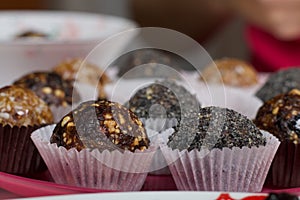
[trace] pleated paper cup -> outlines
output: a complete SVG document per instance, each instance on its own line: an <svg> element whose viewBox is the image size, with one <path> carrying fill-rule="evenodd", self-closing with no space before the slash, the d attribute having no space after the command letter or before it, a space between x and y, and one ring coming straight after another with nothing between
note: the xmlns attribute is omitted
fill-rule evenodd
<svg viewBox="0 0 300 200"><path fill-rule="evenodd" d="M281 142L272 163L266 180L266 186L272 188L276 189L281 188L287 188L300 187L300 148L299 144L295 144L291 141L287 140Z"/></svg>
<svg viewBox="0 0 300 200"><path fill-rule="evenodd" d="M0 171L12 174L20 175L25 176L30 176L36 173L41 172L46 170L47 168L42 158L37 149L30 138L31 133L35 130L41 126L20 126L22 127L14 126L12 127L8 125L4 126L0 125Z"/></svg>
<svg viewBox="0 0 300 200"><path fill-rule="evenodd" d="M240 148L235 147L231 149L227 148L219 149L215 149L208 151L202 150L204 151L193 150L189 152L186 150L181 151L172 149L165 145L161 147L164 156L168 164L178 190L188 190L211 191L245 192L259 192L261 191L273 158L280 143L277 138L266 132L262 132L267 139L267 142L265 146L255 147L250 148L246 147Z"/></svg>
<svg viewBox="0 0 300 200"><path fill-rule="evenodd" d="M174 119L168 119L154 118L144 119L145 118L141 119L141 120L147 129L147 130L154 130L150 132L148 131L147 133L151 143L155 144L158 148L153 158L150 168L150 174L153 175L170 175L170 171L169 170L168 165L159 147L162 144L167 143L168 139L168 138L174 131L175 130L171 127L175 127L178 123L177 119L173 118Z"/></svg>
<svg viewBox="0 0 300 200"><path fill-rule="evenodd" d="M85 149L79 152L74 148L67 151L64 147L59 147L55 144L50 144L49 140L55 125L51 125L37 130L30 136L38 149L46 164L53 178L56 183L81 187L94 188L106 190L129 191L137 191L141 189L147 176L152 159L156 149L154 146L142 152L138 151L133 152L127 151L121 152L117 150L111 152L106 150L102 152L96 149L91 151L89 149Z"/></svg>

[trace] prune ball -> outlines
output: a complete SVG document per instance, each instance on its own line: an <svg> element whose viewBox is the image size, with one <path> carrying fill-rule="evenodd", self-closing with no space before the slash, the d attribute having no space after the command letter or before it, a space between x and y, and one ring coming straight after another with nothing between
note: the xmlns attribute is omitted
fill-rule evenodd
<svg viewBox="0 0 300 200"><path fill-rule="evenodd" d="M287 193L270 193L266 199L264 200L299 200L299 198L295 195Z"/></svg>
<svg viewBox="0 0 300 200"><path fill-rule="evenodd" d="M144 127L142 123L135 114L120 104L105 100L99 101L89 101L81 103L78 107L62 118L60 122L57 123L50 140L51 143L55 143L59 146L65 147L66 149L75 148L79 151L86 148L93 149L99 149L100 151L107 150L112 151L116 149L123 151L124 150L128 150L133 152L137 149L143 151L149 147L149 140Z"/></svg>
<svg viewBox="0 0 300 200"><path fill-rule="evenodd" d="M48 105L63 106L71 105L74 100L75 103L81 100L78 91L73 87L73 83L69 81L64 80L61 76L53 72L34 72L25 75L20 78L12 84L20 86L27 88L31 90L38 96L45 101Z"/></svg>
<svg viewBox="0 0 300 200"><path fill-rule="evenodd" d="M254 121L256 125L262 129L267 131L271 133L281 140L281 141L288 140L292 141L296 144L300 143L300 90L296 89L290 90L290 92L278 95L265 102L259 109L257 113L256 117Z"/></svg>

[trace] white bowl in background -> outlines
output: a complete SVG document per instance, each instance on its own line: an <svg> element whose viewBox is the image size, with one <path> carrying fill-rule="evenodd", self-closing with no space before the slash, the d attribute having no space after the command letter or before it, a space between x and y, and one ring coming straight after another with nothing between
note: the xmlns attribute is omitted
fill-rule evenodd
<svg viewBox="0 0 300 200"><path fill-rule="evenodd" d="M66 59L77 57L85 58L94 47L109 37L119 33L136 27L135 23L127 19L113 16L92 13L61 11L0 11L0 25L1 29L0 34L0 86L9 85L20 76L33 71L42 70L50 70L53 66ZM16 36L27 31L35 31L47 34L49 38L38 38L16 39ZM117 54L119 49L123 48L130 40L127 36L125 40L119 41L112 53Z"/></svg>

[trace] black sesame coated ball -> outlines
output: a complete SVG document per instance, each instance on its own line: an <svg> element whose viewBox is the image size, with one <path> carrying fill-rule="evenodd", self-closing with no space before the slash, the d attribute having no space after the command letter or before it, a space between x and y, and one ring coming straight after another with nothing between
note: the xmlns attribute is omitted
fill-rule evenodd
<svg viewBox="0 0 300 200"><path fill-rule="evenodd" d="M293 89L300 89L300 68L291 68L287 69L284 69L272 74L268 79L266 83L256 92L256 96L265 102L266 101L280 94L286 93Z"/></svg>
<svg viewBox="0 0 300 200"><path fill-rule="evenodd" d="M182 150L186 149L190 151L197 148L200 152L201 148L210 149L216 148L221 149L225 147L230 148L237 147L241 148L244 147L248 147L250 148L255 146L258 147L266 144L266 139L260 131L254 124L251 120L239 113L233 110L227 108L223 108L211 106L211 107L200 108L198 115L198 119L194 124L188 123L181 123L179 128L171 135L168 142L168 146L173 149L177 149Z"/></svg>
<svg viewBox="0 0 300 200"><path fill-rule="evenodd" d="M189 91L182 86L178 85L175 81L167 80L162 81L157 81L154 83L139 90L132 96L127 104L128 108L134 112L138 117L143 118L175 118L179 121L183 118L189 118L191 114L196 112L199 110L200 104L196 97L197 96L192 95Z"/></svg>
<svg viewBox="0 0 300 200"><path fill-rule="evenodd" d="M79 151L85 148L94 149L96 148L102 151L107 149L111 151L116 149L121 150L129 150L133 152L137 149L142 151L149 147L149 140L147 136L146 131L141 121L129 110L125 107L117 103L104 100L99 101L89 101L81 103L78 107L62 118L60 122L56 126L51 137L50 142L66 148L66 149L75 148Z"/></svg>

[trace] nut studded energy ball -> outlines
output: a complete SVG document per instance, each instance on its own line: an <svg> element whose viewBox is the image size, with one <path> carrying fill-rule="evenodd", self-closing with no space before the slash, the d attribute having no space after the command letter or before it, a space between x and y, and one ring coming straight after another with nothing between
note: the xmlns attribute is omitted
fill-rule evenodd
<svg viewBox="0 0 300 200"><path fill-rule="evenodd" d="M300 133L300 90L294 89L289 92L284 94L278 95L267 101L261 106L257 113L256 117L254 121L257 126L264 130L268 131L274 135L282 141L289 140L296 144L300 144L300 137L299 139Z"/></svg>
<svg viewBox="0 0 300 200"><path fill-rule="evenodd" d="M45 102L38 97L31 91L25 88L17 86L7 86L0 89L0 124L4 125L17 126L23 126L47 124L53 123L53 117L51 112L49 108Z"/></svg>
<svg viewBox="0 0 300 200"><path fill-rule="evenodd" d="M72 59L63 61L53 68L53 71L60 75L64 79L72 82L76 80L79 82L87 84L94 86L97 86L99 99L104 99L106 98L106 94L104 88L104 86L110 82L111 81L107 74L100 68L97 66L93 64L77 58L78 59Z"/></svg>
<svg viewBox="0 0 300 200"><path fill-rule="evenodd" d="M194 70L195 69L189 62L179 55L169 51L161 49L149 48L145 48L141 49L138 49L127 53L123 55L114 61L110 66L117 66L119 70L118 76L124 78L132 78L153 77L181 79L178 72L182 69L190 69Z"/></svg>
<svg viewBox="0 0 300 200"><path fill-rule="evenodd" d="M129 150L133 152L137 149L142 151L149 147L149 140L142 123L132 112L120 104L104 100L99 101L88 101L81 104L75 109L64 117L61 120L56 126L51 137L50 142L66 148L66 149L75 148L79 151L85 148L93 149L97 148L101 151L106 149L112 151L116 149Z"/></svg>
<svg viewBox="0 0 300 200"><path fill-rule="evenodd" d="M229 148L236 147L242 148L243 147L249 147L249 148L266 144L266 139L252 121L246 117L235 111L227 108L221 108L212 106L210 107L201 108L198 115L198 122L195 124L190 124L182 123L178 130L173 133L170 137L167 145L173 149L177 149L182 150L186 149L189 151L196 149L200 150L202 148L212 149L215 148L221 149L225 147Z"/></svg>
<svg viewBox="0 0 300 200"><path fill-rule="evenodd" d="M252 86L258 83L258 76L256 71L254 67L250 64L242 60L233 58L221 58L223 59L214 60L214 63L211 64L205 67L200 78L200 79L209 83L216 83L234 86L241 87Z"/></svg>
<svg viewBox="0 0 300 200"><path fill-rule="evenodd" d="M300 68L290 68L288 69L284 69L270 75L270 76L264 85L256 92L256 96L265 102L266 101L280 94L286 93L293 89L300 89L300 78L299 80L300 74Z"/></svg>
<svg viewBox="0 0 300 200"><path fill-rule="evenodd" d="M139 118L160 118L164 117L169 118L175 118L179 120L183 117L185 117L191 113L194 113L198 111L200 104L195 96L188 92L184 87L177 84L173 81L169 80L162 81L158 81L152 84L137 91L130 99L128 103L128 108L134 112Z"/></svg>
<svg viewBox="0 0 300 200"><path fill-rule="evenodd" d="M38 96L45 101L48 105L63 106L71 105L72 101L77 102L81 99L77 91L73 87L72 82L67 81L62 79L59 75L53 72L35 72L26 75L20 78L14 82L14 85L23 86L21 87L27 88L31 90Z"/></svg>

